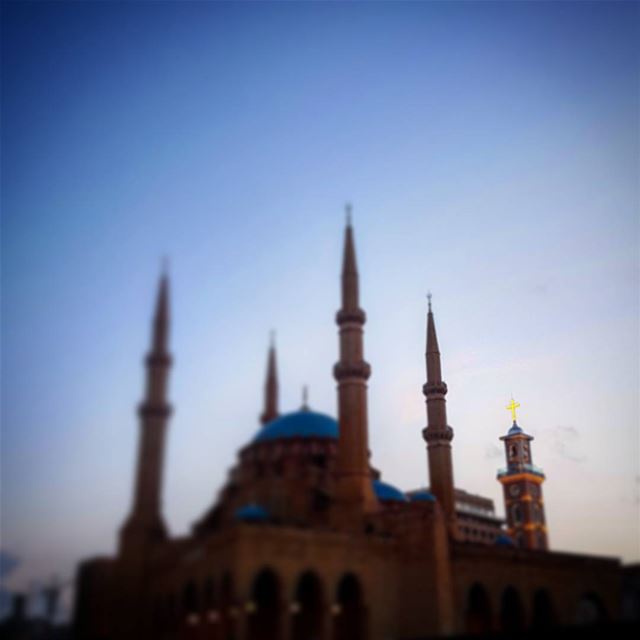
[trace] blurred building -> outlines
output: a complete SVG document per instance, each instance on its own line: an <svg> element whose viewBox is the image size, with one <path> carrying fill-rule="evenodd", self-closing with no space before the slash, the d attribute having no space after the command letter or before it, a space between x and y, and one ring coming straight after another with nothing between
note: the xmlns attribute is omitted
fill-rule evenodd
<svg viewBox="0 0 640 640"><path fill-rule="evenodd" d="M71 630L67 624L54 624L54 617L49 615L52 611L48 609L45 616L28 614L28 599L26 594L15 592L12 596L12 610L6 618L0 621L0 639L5 640L69 640L71 636Z"/></svg>
<svg viewBox="0 0 640 640"><path fill-rule="evenodd" d="M263 410L255 437L240 450L216 501L196 521L189 536L171 537L162 514L162 481L166 432L171 411L167 391L171 357L169 353L169 285L166 273L161 277L148 358L146 396L140 407L139 447L132 509L120 531L117 556L88 560L79 567L75 624L78 639L228 639L339 640L421 638L439 634L540 629L619 617L621 574L619 560L549 551L541 485L545 475L532 463L531 438L518 426L514 413L512 426L503 438L507 466L497 474L504 488L506 524L496 516L492 500L455 488L451 452L453 433L446 416L447 386L442 378L440 352L430 300L427 316L425 399L428 425L422 432L428 455L429 488L406 492L389 484L371 464L368 442L367 383L371 369L364 356L365 313L360 306L353 229L349 221L345 230L341 288L342 304L336 315L340 343L333 375L337 383L337 419L313 410L304 398L301 408L282 414L279 407L276 350L272 342L268 354Z"/></svg>

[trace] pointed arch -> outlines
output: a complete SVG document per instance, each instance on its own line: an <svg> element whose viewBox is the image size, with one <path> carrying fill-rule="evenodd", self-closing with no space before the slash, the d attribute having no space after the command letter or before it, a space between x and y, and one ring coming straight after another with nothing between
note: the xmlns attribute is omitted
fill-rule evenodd
<svg viewBox="0 0 640 640"><path fill-rule="evenodd" d="M214 607L216 603L215 585L214 580L212 576L208 576L204 581L202 590L203 598L203 607L208 610Z"/></svg>
<svg viewBox="0 0 640 640"><path fill-rule="evenodd" d="M519 592L512 586L508 586L504 591L501 598L500 619L500 630L512 633L522 631L525 625L524 607Z"/></svg>
<svg viewBox="0 0 640 640"><path fill-rule="evenodd" d="M195 640L200 622L200 606L198 589L194 580L189 580L182 589L180 618L181 636L187 640Z"/></svg>
<svg viewBox="0 0 640 640"><path fill-rule="evenodd" d="M594 592L583 593L577 604L575 620L577 624L585 626L592 625L596 625L607 621L609 617L607 610L602 599Z"/></svg>
<svg viewBox="0 0 640 640"><path fill-rule="evenodd" d="M323 587L320 579L314 571L307 571L300 575L295 588L291 620L291 640L320 640L323 636L324 612L324 598Z"/></svg>
<svg viewBox="0 0 640 640"><path fill-rule="evenodd" d="M191 580L185 584L182 591L181 606L183 614L194 614L198 612L199 608L199 603L198 590L194 580Z"/></svg>
<svg viewBox="0 0 640 640"><path fill-rule="evenodd" d="M202 584L202 617L201 621L202 627L202 634L199 638L210 640L217 640L220 638L222 618L218 592L216 590L216 585L213 576L209 575L204 580Z"/></svg>
<svg viewBox="0 0 640 640"><path fill-rule="evenodd" d="M492 632L493 622L493 617L490 599L486 589L481 583L475 582L468 591L465 615L465 628L467 633L472 634L485 634Z"/></svg>
<svg viewBox="0 0 640 640"><path fill-rule="evenodd" d="M264 568L254 577L248 611L247 640L273 640L279 637L281 619L281 584L276 572L269 568Z"/></svg>
<svg viewBox="0 0 640 640"><path fill-rule="evenodd" d="M557 612L551 596L548 590L544 589L539 589L534 593L533 600L533 605L532 628L535 630L541 630L553 628L558 624Z"/></svg>
<svg viewBox="0 0 640 640"><path fill-rule="evenodd" d="M236 639L236 621L239 611L236 603L234 582L231 574L227 571L223 576L221 581L220 588L219 606L220 612L219 634L220 638L227 639Z"/></svg>
<svg viewBox="0 0 640 640"><path fill-rule="evenodd" d="M344 575L338 584L334 612L334 640L365 640L367 636L367 618L363 592L359 579L352 572Z"/></svg>

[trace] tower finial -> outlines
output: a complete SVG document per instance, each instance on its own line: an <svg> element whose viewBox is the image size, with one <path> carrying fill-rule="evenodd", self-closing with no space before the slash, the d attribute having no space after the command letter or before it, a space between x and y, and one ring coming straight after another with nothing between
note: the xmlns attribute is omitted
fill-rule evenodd
<svg viewBox="0 0 640 640"><path fill-rule="evenodd" d="M303 385L302 394L302 410L309 410L308 401L308 385L304 384L306 385Z"/></svg>
<svg viewBox="0 0 640 640"><path fill-rule="evenodd" d="M512 418L513 422L513 424L516 424L516 410L519 406L520 408L520 403L515 402L512 395L510 404L506 406L506 409L511 411Z"/></svg>
<svg viewBox="0 0 640 640"><path fill-rule="evenodd" d="M432 305L431 303L432 299L432 295L430 291L428 291L426 296L428 300L428 311L431 312L432 310Z"/></svg>
<svg viewBox="0 0 640 640"><path fill-rule="evenodd" d="M279 396L276 356L275 339L275 330L270 330L270 341L267 358L267 367L264 388L264 408L260 418L261 423L264 425L278 417L279 413L278 408L278 394Z"/></svg>
<svg viewBox="0 0 640 640"><path fill-rule="evenodd" d="M170 260L168 255L167 254L163 254L161 258L161 276L164 277L168 277L170 266Z"/></svg>
<svg viewBox="0 0 640 640"><path fill-rule="evenodd" d="M152 335L152 351L157 354L166 353L168 349L169 315L169 285L168 276L164 268L159 281L157 293Z"/></svg>
<svg viewBox="0 0 640 640"><path fill-rule="evenodd" d="M342 264L342 310L352 312L359 309L358 280L358 274L357 270L353 228L351 225L351 210L350 205L347 205L347 224L344 234L344 246Z"/></svg>
<svg viewBox="0 0 640 640"><path fill-rule="evenodd" d="M352 224L352 204L348 201L345 206L346 222L347 226L351 226Z"/></svg>

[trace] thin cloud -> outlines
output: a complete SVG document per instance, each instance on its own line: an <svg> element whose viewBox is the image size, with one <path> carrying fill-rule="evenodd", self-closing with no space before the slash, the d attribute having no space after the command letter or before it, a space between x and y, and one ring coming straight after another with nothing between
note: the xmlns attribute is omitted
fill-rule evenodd
<svg viewBox="0 0 640 640"><path fill-rule="evenodd" d="M502 458L504 454L503 450L497 445L493 444L487 446L485 449L485 460L494 460Z"/></svg>
<svg viewBox="0 0 640 640"><path fill-rule="evenodd" d="M567 460L578 463L584 462L587 458L579 453L580 445L580 432L574 426L566 425L552 427L549 431L551 435L550 442L551 450Z"/></svg>
<svg viewBox="0 0 640 640"><path fill-rule="evenodd" d="M542 283L538 283L530 285L528 289L529 293L535 295L545 295L549 293L550 287L549 283L544 283L540 282Z"/></svg>

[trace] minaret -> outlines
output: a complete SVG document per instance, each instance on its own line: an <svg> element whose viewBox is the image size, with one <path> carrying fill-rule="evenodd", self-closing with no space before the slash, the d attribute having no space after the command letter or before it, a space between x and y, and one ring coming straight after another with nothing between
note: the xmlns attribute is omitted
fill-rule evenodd
<svg viewBox="0 0 640 640"><path fill-rule="evenodd" d="M447 424L446 405L447 384L442 380L440 355L431 303L431 294L429 294L427 321L426 354L427 381L422 388L426 398L428 426L422 432L427 445L431 491L436 497L442 507L449 530L453 537L457 535L453 473L451 450L451 442L453 438L453 429Z"/></svg>
<svg viewBox="0 0 640 640"><path fill-rule="evenodd" d="M140 421L137 466L132 511L121 531L121 548L124 552L128 549L138 551L141 545L166 538L166 529L162 515L162 481L165 441L168 418L173 410L167 400L168 377L171 359L168 349L169 317L169 288L168 277L165 271L160 278L152 334L151 349L146 359L147 377L145 398L138 410Z"/></svg>
<svg viewBox="0 0 640 640"><path fill-rule="evenodd" d="M264 390L264 410L260 417L260 421L264 425L278 417L278 385L276 361L275 335L272 331L267 361L267 369Z"/></svg>
<svg viewBox="0 0 640 640"><path fill-rule="evenodd" d="M344 245L342 275L342 305L336 316L336 322L339 326L340 358L334 367L334 376L337 382L338 402L339 436L336 467L335 522L338 527L359 528L363 514L377 510L377 500L373 492L371 473L369 463L367 401L367 381L370 375L370 365L364 360L363 347L363 326L366 320L365 312L359 307L358 276L351 218L351 208L348 204Z"/></svg>
<svg viewBox="0 0 640 640"><path fill-rule="evenodd" d="M500 438L505 445L507 468L498 471L497 477L503 488L506 514L509 534L513 539L516 546L531 549L546 550L548 547L547 532L541 484L545 481L544 472L532 464L530 443L534 438L525 433L517 423L515 409L521 405L513 400L506 408L512 412L512 425L506 436Z"/></svg>

